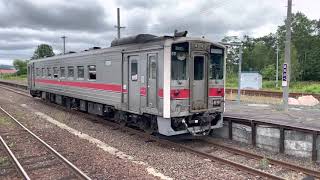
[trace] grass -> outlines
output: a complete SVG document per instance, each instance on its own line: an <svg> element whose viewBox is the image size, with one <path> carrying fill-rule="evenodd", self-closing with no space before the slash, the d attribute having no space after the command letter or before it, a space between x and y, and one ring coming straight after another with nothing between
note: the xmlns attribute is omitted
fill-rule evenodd
<svg viewBox="0 0 320 180"><path fill-rule="evenodd" d="M290 82L290 92L305 93L320 93L320 81L315 82L313 81L294 81ZM280 79L278 82L278 88L275 87L275 81L262 80L262 90L275 91L282 91L281 83L282 83ZM227 80L226 87L229 88L237 88L238 86L238 79L236 75L227 75Z"/></svg>
<svg viewBox="0 0 320 180"><path fill-rule="evenodd" d="M0 79L7 80L22 81L26 82L27 80L27 76L26 74L22 75L11 74L9 75L0 75Z"/></svg>
<svg viewBox="0 0 320 180"><path fill-rule="evenodd" d="M5 118L0 116L0 125L7 125L11 123Z"/></svg>
<svg viewBox="0 0 320 180"><path fill-rule="evenodd" d="M0 157L0 166L5 166L9 165L9 161L7 157Z"/></svg>
<svg viewBox="0 0 320 180"><path fill-rule="evenodd" d="M282 103L282 99L280 98L269 97L263 96L255 96L241 95L241 102L252 103L267 104L271 104L278 105ZM227 100L231 100L233 101L237 100L237 94L226 94L226 96L225 96Z"/></svg>

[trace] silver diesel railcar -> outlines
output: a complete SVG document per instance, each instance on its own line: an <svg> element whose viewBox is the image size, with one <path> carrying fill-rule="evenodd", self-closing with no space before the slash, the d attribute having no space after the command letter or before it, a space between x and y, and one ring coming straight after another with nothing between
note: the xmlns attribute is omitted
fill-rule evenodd
<svg viewBox="0 0 320 180"><path fill-rule="evenodd" d="M211 42L203 38L186 37L186 33L178 33L173 36L167 36L159 37L147 34L141 34L131 37L114 40L110 47L102 49L96 48L77 53L73 53L29 61L28 67L28 84L31 95L35 97L40 97L45 100L90 113L108 117L120 123L134 125L150 132L157 132L164 135L169 136L189 133L193 135L207 135L212 129L222 127L222 121L224 106L225 48L220 44Z"/></svg>

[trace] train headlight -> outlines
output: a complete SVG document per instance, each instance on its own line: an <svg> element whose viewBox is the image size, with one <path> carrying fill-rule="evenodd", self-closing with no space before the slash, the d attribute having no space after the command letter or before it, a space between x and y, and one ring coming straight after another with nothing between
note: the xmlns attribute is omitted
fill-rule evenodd
<svg viewBox="0 0 320 180"><path fill-rule="evenodd" d="M178 96L180 94L180 90L176 89L175 91L174 89L174 96Z"/></svg>
<svg viewBox="0 0 320 180"><path fill-rule="evenodd" d="M179 52L178 54L177 52L177 59L181 61L185 60L186 58L186 53Z"/></svg>

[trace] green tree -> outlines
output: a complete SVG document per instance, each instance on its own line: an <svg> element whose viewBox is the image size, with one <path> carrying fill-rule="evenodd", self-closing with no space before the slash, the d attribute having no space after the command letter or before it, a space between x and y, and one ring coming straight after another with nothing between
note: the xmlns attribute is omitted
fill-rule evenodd
<svg viewBox="0 0 320 180"><path fill-rule="evenodd" d="M261 71L261 72L263 79L272 80L274 80L275 79L276 69L274 64L270 64L272 65L268 65L264 67Z"/></svg>
<svg viewBox="0 0 320 180"><path fill-rule="evenodd" d="M38 59L48 57L54 56L55 55L51 46L46 44L42 44L38 46L33 55L31 58L32 59Z"/></svg>
<svg viewBox="0 0 320 180"><path fill-rule="evenodd" d="M226 59L227 63L227 73L229 74L233 74L237 72L239 70L237 70L239 59L239 47L237 46L229 46L227 50L227 55ZM225 36L221 41L225 43L239 43L241 42L239 38L236 36Z"/></svg>
<svg viewBox="0 0 320 180"><path fill-rule="evenodd" d="M320 58L318 52L320 43L319 34L319 21L313 20L308 19L303 13L299 12L293 15L291 29L292 27L292 43L294 48L293 50L296 54L293 53L294 58L291 58L294 64L292 66L291 78L292 76L294 80L319 80L320 78L318 71L320 70L314 68L320 67ZM280 46L282 52L284 52L285 32L285 25L278 27L279 39Z"/></svg>
<svg viewBox="0 0 320 180"><path fill-rule="evenodd" d="M15 59L13 63L13 65L17 71L17 75L20 75L27 74L27 61L16 59Z"/></svg>

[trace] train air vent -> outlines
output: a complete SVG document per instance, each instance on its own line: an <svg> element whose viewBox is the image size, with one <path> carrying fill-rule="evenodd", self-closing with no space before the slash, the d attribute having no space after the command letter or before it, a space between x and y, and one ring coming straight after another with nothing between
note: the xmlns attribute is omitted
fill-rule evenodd
<svg viewBox="0 0 320 180"><path fill-rule="evenodd" d="M88 50L94 50L101 49L101 47L93 47Z"/></svg>
<svg viewBox="0 0 320 180"><path fill-rule="evenodd" d="M144 43L157 39L155 38L159 38L157 36L149 34L137 34L139 35L127 37L113 40L111 43L111 47L123 45L130 44Z"/></svg>
<svg viewBox="0 0 320 180"><path fill-rule="evenodd" d="M188 31L184 31L178 32L176 29L174 32L174 37L186 37L186 36L188 33Z"/></svg>

